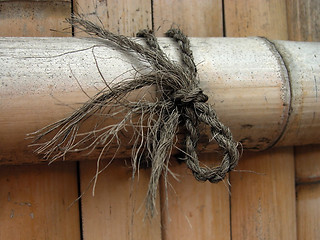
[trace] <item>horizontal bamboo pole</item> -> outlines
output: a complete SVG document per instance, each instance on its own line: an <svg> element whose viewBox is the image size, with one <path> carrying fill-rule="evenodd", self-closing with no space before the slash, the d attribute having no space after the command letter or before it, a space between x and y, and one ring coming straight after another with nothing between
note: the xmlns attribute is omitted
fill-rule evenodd
<svg viewBox="0 0 320 240"><path fill-rule="evenodd" d="M230 127L236 140L241 141L245 148L262 150L275 146L303 145L313 143L320 143L320 43L310 43L279 41L270 42L262 38L191 38L192 49L198 69L201 87L209 97L209 102L214 106L221 121ZM26 134L41 128L66 116L88 99L85 93L93 94L104 86L99 70L108 83L131 77L136 73L132 69L144 69L146 65L138 61L134 55L121 52L116 47L98 39L56 38L0 38L0 79L1 83L0 94L0 164L14 164L40 162L40 158L35 156L27 145L31 142L24 139ZM179 51L177 45L169 39L161 38L159 43L170 58L179 61ZM208 136L203 136L203 140L200 140L199 151L206 152L215 151L216 145L207 143ZM125 145L118 150L118 157L128 157L131 153L131 145ZM78 160L89 157L78 154L69 158ZM109 156L115 154L110 150Z"/></svg>

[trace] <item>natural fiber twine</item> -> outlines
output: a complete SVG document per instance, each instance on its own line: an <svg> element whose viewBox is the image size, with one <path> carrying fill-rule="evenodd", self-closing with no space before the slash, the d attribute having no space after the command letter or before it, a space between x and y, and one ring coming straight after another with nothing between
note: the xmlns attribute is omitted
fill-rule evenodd
<svg viewBox="0 0 320 240"><path fill-rule="evenodd" d="M98 161L96 179L101 170L99 164L104 152L108 150L111 142L118 139L118 134L128 126L133 126L137 137L134 144L132 159L133 177L139 167L142 156L150 160L151 164L151 173L146 203L147 211L152 217L155 210L155 200L160 177L162 173L166 177L168 173L168 163L172 148L176 147L176 135L179 127L185 129L184 149L179 149L185 155L182 159L191 170L195 178L200 181L208 181L215 183L224 179L227 173L235 168L239 158L238 143L233 140L230 130L219 121L215 112L211 105L207 103L208 98L199 87L199 81L196 67L188 38L178 29L170 29L165 35L174 39L180 46L183 65L181 66L169 59L159 46L156 38L150 29L141 31L136 36L146 39L146 47L124 36L114 34L87 20L78 15L66 20L74 27L94 36L104 39L118 46L120 50L129 53L134 53L140 61L150 64L150 71L145 74L136 74L133 79L128 79L110 86L106 83L106 87L91 98L81 107L69 116L31 134L34 139L34 143L38 148L34 151L39 154L43 154L45 159L53 161L59 158L64 158L68 152L79 152L103 146ZM199 124L205 124L210 127L213 140L219 145L224 155L219 166L211 167L201 167L196 150L200 133ZM103 112L104 118L111 117L121 112L123 117L117 124L105 127L97 123L91 131L83 133L78 132L83 124ZM154 102L144 101L130 102L126 100L126 96L132 91L151 86L156 86L158 95ZM41 138L53 132L56 134L48 141ZM110 107L118 113L110 111L106 113L105 109ZM133 123L133 119L138 117L139 125Z"/></svg>

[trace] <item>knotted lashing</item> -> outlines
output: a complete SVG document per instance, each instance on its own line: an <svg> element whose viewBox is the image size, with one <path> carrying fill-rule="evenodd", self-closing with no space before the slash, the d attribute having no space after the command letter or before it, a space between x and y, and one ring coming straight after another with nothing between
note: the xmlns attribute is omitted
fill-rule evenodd
<svg viewBox="0 0 320 240"><path fill-rule="evenodd" d="M172 149L175 145L175 140L179 127L185 128L184 150L180 149L184 155L182 159L192 171L195 178L200 181L208 181L215 183L224 179L227 173L235 168L239 158L238 143L233 140L230 130L219 121L215 112L211 105L207 103L208 98L199 87L199 81L196 67L188 38L178 29L170 29L165 35L174 39L180 46L183 65L181 66L169 59L161 49L154 34L149 30L141 30L136 36L145 39L146 47L124 36L114 34L78 15L66 20L73 26L87 33L110 41L119 47L122 51L134 53L140 61L147 62L150 66L150 71L145 74L138 74L132 79L128 79L110 86L106 83L106 87L91 98L81 107L69 116L31 134L38 148L34 151L39 154L44 154L44 158L53 161L59 158L64 158L68 152L78 152L103 146L98 159L96 178L100 172L99 163L104 151L108 149L111 141L118 138L118 133L129 125L133 126L132 120L135 116L140 115L141 123L145 122L147 127L136 127L137 138L134 144L132 156L133 177L143 156L151 161L151 173L146 203L148 213L154 215L156 194L161 174L166 178L168 171L168 163ZM199 124L205 124L210 127L213 141L214 139L222 150L224 155L219 166L211 167L201 167L196 150L200 132ZM123 118L115 125L100 128L98 123L92 131L82 133L78 132L82 125L92 117L100 113L109 106L122 106ZM153 102L145 101L129 102L125 98L129 92L149 86L157 86L157 99ZM50 140L40 142L41 138L52 132L56 133ZM113 116L112 113L104 113L104 117Z"/></svg>

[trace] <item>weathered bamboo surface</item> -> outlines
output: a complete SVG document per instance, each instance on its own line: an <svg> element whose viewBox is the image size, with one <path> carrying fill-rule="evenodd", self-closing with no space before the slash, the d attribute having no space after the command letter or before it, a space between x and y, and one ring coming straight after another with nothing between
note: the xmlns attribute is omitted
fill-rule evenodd
<svg viewBox="0 0 320 240"><path fill-rule="evenodd" d="M271 42L263 38L191 38L191 43L199 73L201 87L209 97L209 102L213 104L220 118L233 132L235 138L241 142L245 148L261 150L276 146L301 145L320 142L320 77L320 43L308 43L277 41ZM88 98L83 90L91 95L103 87L103 81L99 73L100 69L105 80L109 83L133 76L136 72L132 69L142 69L147 67L140 63L131 55L126 54L100 40L95 39L55 38L0 38L0 61L1 65L0 76L1 81L0 98L0 164L21 163L21 159L27 162L40 162L34 156L25 139L26 134L32 132L69 114ZM160 43L170 58L179 61L178 48L170 39L160 39ZM204 143L198 148L203 152L211 152L216 149L214 144L207 144L208 137L204 137ZM130 156L131 146L126 146L119 151L119 156ZM72 158L76 160L84 157L79 155Z"/></svg>

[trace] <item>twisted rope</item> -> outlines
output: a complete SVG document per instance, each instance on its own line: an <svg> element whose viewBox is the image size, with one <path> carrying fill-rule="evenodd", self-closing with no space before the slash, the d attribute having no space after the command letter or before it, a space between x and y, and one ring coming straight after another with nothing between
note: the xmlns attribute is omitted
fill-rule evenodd
<svg viewBox="0 0 320 240"><path fill-rule="evenodd" d="M200 181L204 181L208 180L213 183L219 182L225 178L226 174L236 167L239 158L238 143L234 141L230 130L219 121L215 112L211 106L206 103L208 98L199 87L199 82L197 79L197 69L194 61L193 54L190 48L190 40L184 35L180 29L171 29L166 33L166 37L170 37L177 41L181 50L182 60L186 67L186 72L188 73L190 80L190 87L184 86L183 88L173 91L170 99L166 99L166 101L172 101L177 110L181 118L183 118L185 127L187 131L185 141L185 148L186 150L184 159L189 169L191 169L195 178ZM206 167L200 167L200 164L196 150L198 141L200 134L198 130L201 122L205 123L211 127L211 131L213 138L224 151L224 156L220 165L212 168ZM156 38L150 30L142 30L136 35L139 37L144 37L149 47L164 54L160 48Z"/></svg>

